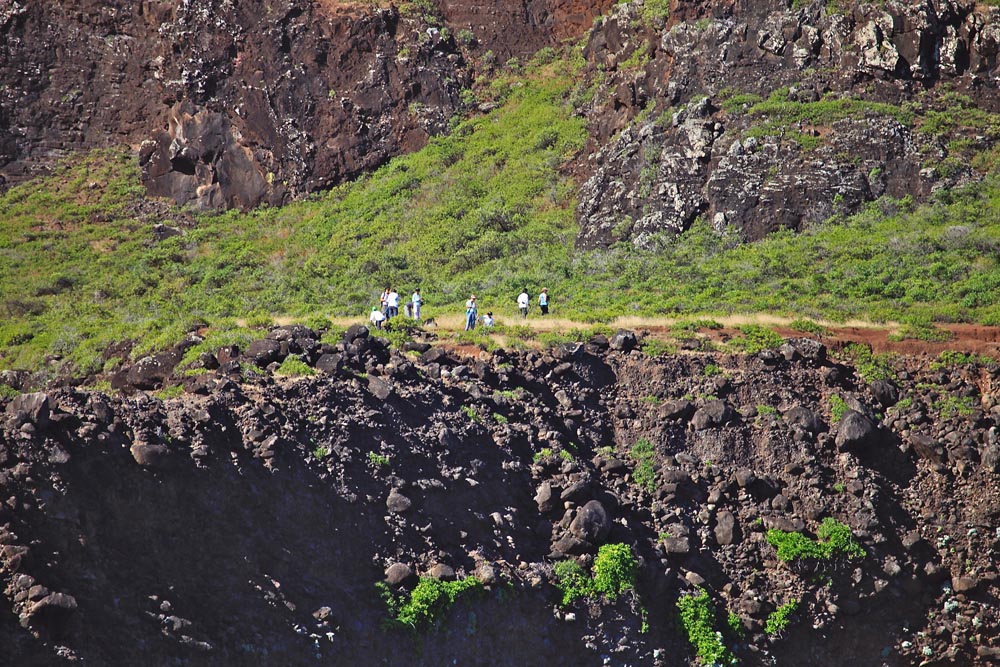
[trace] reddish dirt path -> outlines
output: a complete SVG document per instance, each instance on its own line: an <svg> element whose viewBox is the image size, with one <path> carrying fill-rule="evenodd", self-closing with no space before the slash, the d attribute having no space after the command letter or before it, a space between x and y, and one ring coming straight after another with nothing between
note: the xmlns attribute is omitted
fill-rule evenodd
<svg viewBox="0 0 1000 667"><path fill-rule="evenodd" d="M965 324L938 325L939 329L950 331L954 335L951 340L940 342L916 340L890 341L889 337L896 329L854 326L840 327L826 327L827 331L819 340L829 348L837 349L849 343L861 343L869 346L877 353L890 352L910 356L928 355L937 357L942 351L949 350L979 354L1000 359L1000 327ZM730 327L715 330L701 329L698 334L712 340L722 342L741 335L738 329ZM456 344L443 337L439 343L460 355L467 356L477 356L481 350L478 346L469 344ZM677 335L666 326L630 327L637 331L643 331L656 338L675 341ZM814 337L780 325L767 325L784 337Z"/></svg>

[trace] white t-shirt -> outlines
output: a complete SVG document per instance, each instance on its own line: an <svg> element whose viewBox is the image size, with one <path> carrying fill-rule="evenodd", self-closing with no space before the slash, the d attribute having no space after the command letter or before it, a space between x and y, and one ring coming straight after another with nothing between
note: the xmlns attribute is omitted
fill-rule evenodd
<svg viewBox="0 0 1000 667"><path fill-rule="evenodd" d="M486 327L490 327L494 326L494 318L488 315L483 317L483 325Z"/></svg>
<svg viewBox="0 0 1000 667"><path fill-rule="evenodd" d="M522 292L518 297L517 302L519 308L527 308L529 305L530 296L526 292Z"/></svg>
<svg viewBox="0 0 1000 667"><path fill-rule="evenodd" d="M420 294L416 292L412 295L412 303L415 304L420 304L422 303L422 299Z"/></svg>
<svg viewBox="0 0 1000 667"><path fill-rule="evenodd" d="M398 292L393 291L388 294L387 299L387 304L389 307L398 308L400 298Z"/></svg>
<svg viewBox="0 0 1000 667"><path fill-rule="evenodd" d="M373 323L377 323L385 320L385 315L381 311L377 310L373 310L370 315L370 321Z"/></svg>

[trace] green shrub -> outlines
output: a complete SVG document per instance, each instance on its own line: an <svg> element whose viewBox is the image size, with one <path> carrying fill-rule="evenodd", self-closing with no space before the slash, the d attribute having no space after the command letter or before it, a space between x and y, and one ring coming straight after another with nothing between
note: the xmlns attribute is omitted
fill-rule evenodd
<svg viewBox="0 0 1000 667"><path fill-rule="evenodd" d="M655 453L655 449L650 441L646 439L639 439L632 447L629 453L635 464L633 472L633 481L640 487L650 492L654 491L656 486Z"/></svg>
<svg viewBox="0 0 1000 667"><path fill-rule="evenodd" d="M744 337L731 340L731 344L749 354L753 354L764 350L776 348L783 344L784 340L779 334L771 329L758 325L751 324L738 327Z"/></svg>
<svg viewBox="0 0 1000 667"><path fill-rule="evenodd" d="M840 396L836 394L831 394L829 398L831 415L831 421L835 423L839 422L843 417L846 412L850 409L845 400Z"/></svg>
<svg viewBox="0 0 1000 667"><path fill-rule="evenodd" d="M593 581L586 571L574 560L569 559L555 563L554 572L556 576L556 586L562 594L561 605L567 606L576 600L592 596L595 591Z"/></svg>
<svg viewBox="0 0 1000 667"><path fill-rule="evenodd" d="M641 347L642 351L647 355L652 357L676 353L677 349L676 345L667 341L654 338L647 338L642 341Z"/></svg>
<svg viewBox="0 0 1000 667"><path fill-rule="evenodd" d="M428 577L421 577L417 585L409 595L395 596L384 583L380 582L376 586L389 611L391 619L396 623L416 630L440 623L443 616L461 595L482 590L482 584L473 576L457 581L443 581Z"/></svg>
<svg viewBox="0 0 1000 667"><path fill-rule="evenodd" d="M737 661L735 656L723 642L722 633L716 630L716 613L708 594L704 589L699 589L700 593L696 595L689 595L679 598L676 604L679 613L682 626L701 663L705 665L735 665Z"/></svg>
<svg viewBox="0 0 1000 667"><path fill-rule="evenodd" d="M324 446L317 446L313 451L313 455L317 460L321 460L325 458L330 455L331 451L328 447Z"/></svg>
<svg viewBox="0 0 1000 667"><path fill-rule="evenodd" d="M577 562L571 559L557 562L554 566L557 588L562 594L562 605L567 606L577 599L588 598L595 598L601 595L612 601L625 591L634 588L638 569L638 561L628 544L603 544L599 549L593 565L592 574L588 574Z"/></svg>
<svg viewBox="0 0 1000 667"><path fill-rule="evenodd" d="M638 569L638 562L631 549L627 544L606 544L601 546L595 559L593 569L593 579L594 589L611 600L615 599L623 592L628 589L634 588Z"/></svg>
<svg viewBox="0 0 1000 667"><path fill-rule="evenodd" d="M390 457L370 450L367 455L368 460L375 468L388 467L390 464Z"/></svg>
<svg viewBox="0 0 1000 667"><path fill-rule="evenodd" d="M820 337L828 334L829 330L825 327L811 320L803 318L799 318L790 322L789 327L793 330L813 336Z"/></svg>
<svg viewBox="0 0 1000 667"><path fill-rule="evenodd" d="M845 355L852 360L859 376L867 382L872 382L878 380L886 380L895 376L891 364L892 357L887 354L875 354L868 346L857 344L848 344L843 350Z"/></svg>
<svg viewBox="0 0 1000 667"><path fill-rule="evenodd" d="M712 377L720 375L724 372L722 370L717 364L709 363L705 365L703 371L703 375L707 377Z"/></svg>
<svg viewBox="0 0 1000 667"><path fill-rule="evenodd" d="M777 548L777 555L780 560L790 562L805 560L821 561L842 558L849 560L859 559L865 557L865 551L856 541L849 526L839 522L828 516L821 523L817 531L817 540L812 540L801 533L784 531L777 529L769 529L766 536L768 543Z"/></svg>
<svg viewBox="0 0 1000 667"><path fill-rule="evenodd" d="M779 607L767 617L765 625L765 632L769 635L776 635L782 632L789 626L792 616L800 605L798 600L793 599Z"/></svg>
<svg viewBox="0 0 1000 667"><path fill-rule="evenodd" d="M10 399L18 396L20 392L15 389L9 385L0 383L0 399Z"/></svg>
<svg viewBox="0 0 1000 667"><path fill-rule="evenodd" d="M183 395L184 391L182 385L170 385L156 392L155 396L161 400L167 400L177 398Z"/></svg>
<svg viewBox="0 0 1000 667"><path fill-rule="evenodd" d="M315 376L318 372L309 366L299 357L295 355L288 355L276 370L274 375L293 377Z"/></svg>

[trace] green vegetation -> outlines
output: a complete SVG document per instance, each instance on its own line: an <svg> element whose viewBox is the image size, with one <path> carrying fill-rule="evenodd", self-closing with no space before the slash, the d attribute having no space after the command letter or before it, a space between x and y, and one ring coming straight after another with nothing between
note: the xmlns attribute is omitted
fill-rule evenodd
<svg viewBox="0 0 1000 667"><path fill-rule="evenodd" d="M722 633L716 629L716 613L707 591L701 589L698 595L689 595L679 598L676 604L682 625L697 656L703 665L737 665L736 657L723 642Z"/></svg>
<svg viewBox="0 0 1000 667"><path fill-rule="evenodd" d="M666 354L672 354L676 353L677 349L676 345L670 342L654 338L647 338L642 341L641 348L646 355L653 357Z"/></svg>
<svg viewBox="0 0 1000 667"><path fill-rule="evenodd" d="M18 391L9 385L0 383L0 399L10 399L15 397L20 394Z"/></svg>
<svg viewBox="0 0 1000 667"><path fill-rule="evenodd" d="M843 417L846 412L850 409L845 400L839 394L831 394L829 398L831 418L832 423L838 423Z"/></svg>
<svg viewBox="0 0 1000 667"><path fill-rule="evenodd" d="M820 337L829 333L827 328L811 320L803 318L797 318L788 325L792 330L813 336Z"/></svg>
<svg viewBox="0 0 1000 667"><path fill-rule="evenodd" d="M427 300L425 315L459 311L471 291L502 316L514 313L513 297L526 285L533 292L548 285L557 315L585 322L607 322L622 314L685 317L673 331L689 335L713 322L696 316L764 312L798 316L796 330L821 335L806 318L904 321L906 335L935 336L944 322L1000 323L1000 198L999 153L980 150L967 134L1000 135L998 118L951 92L901 108L848 97L799 102L780 89L766 98L734 90L718 96L727 113L749 115L758 134L783 135L808 147L823 139L799 129L874 115L898 119L929 135L944 132L949 152L990 174L982 183L938 193L928 204L916 208L911 200L881 199L851 217L840 217L798 233L783 231L746 245L734 230L717 231L701 217L679 238L665 232L642 251L625 242L595 252L575 249L576 186L566 167L586 143L586 121L573 107L595 93L594 81L578 82L582 58L579 46L543 53L526 65L498 73L492 84L473 93L498 105L492 112L455 121L450 135L432 138L423 150L393 160L370 175L288 206L211 214L145 206L134 156L121 149L74 156L48 176L0 194L0 367L82 375L105 371L101 353L110 342L135 340L134 356L175 345L196 322L208 323L205 341L186 353L186 364L224 344L244 344L279 317L324 327L332 315L362 319L389 282L404 292L419 284ZM778 343L762 328L733 341L751 351ZM667 18L669 2L646 0L643 18L656 24ZM152 227L161 222L180 227L181 235L155 241ZM539 333L541 345L580 339L580 334ZM384 335L395 345L406 342L408 331L391 326ZM433 19L432 2L410 3L407 10ZM498 346L498 335L467 334L474 344ZM645 340L644 351L654 355L674 348ZM523 330L507 340L535 339Z"/></svg>
<svg viewBox="0 0 1000 667"><path fill-rule="evenodd" d="M289 355L280 365L275 371L275 375L281 376L300 377L313 376L317 374L317 371L304 362L300 357L293 355Z"/></svg>
<svg viewBox="0 0 1000 667"><path fill-rule="evenodd" d="M313 451L313 455L317 460L321 460L325 458L330 455L331 451L328 447L322 446L317 446Z"/></svg>
<svg viewBox="0 0 1000 667"><path fill-rule="evenodd" d="M389 467L390 463L390 457L370 450L367 455L368 460L374 467L378 468Z"/></svg>
<svg viewBox="0 0 1000 667"><path fill-rule="evenodd" d="M799 601L794 599L779 607L767 617L765 625L765 632L769 635L776 635L781 633L788 627L791 622L791 618L799 606Z"/></svg>
<svg viewBox="0 0 1000 667"><path fill-rule="evenodd" d="M636 578L638 571L638 562L631 549L628 545L620 543L602 545L594 562L593 571L593 583L595 591L611 600L615 599L626 590L634 588Z"/></svg>
<svg viewBox="0 0 1000 667"><path fill-rule="evenodd" d="M813 540L801 533L784 531L777 529L769 529L766 536L768 543L777 548L777 555L780 560L790 562L803 560L824 561L839 558L850 560L863 558L865 554L863 547L857 543L849 526L839 522L828 516L821 523L816 533L817 539Z"/></svg>
<svg viewBox="0 0 1000 667"><path fill-rule="evenodd" d="M887 354L876 354L867 346L853 343L846 346L843 351L844 355L855 364L856 371L861 378L868 382L891 379L895 374L891 365L892 357Z"/></svg>
<svg viewBox="0 0 1000 667"><path fill-rule="evenodd" d="M646 439L639 439L632 447L629 453L635 464L633 471L633 481L642 488L650 492L654 491L656 487L655 453L655 449L650 441Z"/></svg>
<svg viewBox="0 0 1000 667"><path fill-rule="evenodd" d="M470 405L462 405L460 409L471 421L480 423L481 419L479 415L474 406Z"/></svg>
<svg viewBox="0 0 1000 667"><path fill-rule="evenodd" d="M418 584L409 595L396 595L381 581L376 586L380 596L387 606L392 622L416 630L440 623L443 616L460 595L470 592L481 591L483 586L476 578L471 576L458 581L443 581L428 577L421 577Z"/></svg>
<svg viewBox="0 0 1000 667"><path fill-rule="evenodd" d="M724 372L722 370L718 365L714 363L707 363L703 370L703 375L707 377L712 377L720 375Z"/></svg>
<svg viewBox="0 0 1000 667"><path fill-rule="evenodd" d="M937 360L932 362L930 366L932 370L942 370L949 367L966 366L985 366L996 363L994 359L988 356L951 350L946 350L941 352Z"/></svg>
<svg viewBox="0 0 1000 667"><path fill-rule="evenodd" d="M751 324L738 327L744 337L734 339L730 342L733 346L741 349L750 355L767 349L772 349L780 346L785 341L778 333L768 328L758 325Z"/></svg>
<svg viewBox="0 0 1000 667"><path fill-rule="evenodd" d="M577 599L588 598L596 599L600 595L610 600L614 600L625 591L634 588L638 569L638 562L629 545L619 543L600 546L590 575L574 560L559 561L555 564L556 586L562 594L562 605L567 606Z"/></svg>
<svg viewBox="0 0 1000 667"><path fill-rule="evenodd" d="M942 418L947 418L959 416L969 416L975 411L976 403L975 399L970 396L966 396L946 395L935 401L934 408L938 410Z"/></svg>
<svg viewBox="0 0 1000 667"><path fill-rule="evenodd" d="M155 393L156 397L162 400L167 400L180 397L184 393L182 385L171 385L160 390Z"/></svg>

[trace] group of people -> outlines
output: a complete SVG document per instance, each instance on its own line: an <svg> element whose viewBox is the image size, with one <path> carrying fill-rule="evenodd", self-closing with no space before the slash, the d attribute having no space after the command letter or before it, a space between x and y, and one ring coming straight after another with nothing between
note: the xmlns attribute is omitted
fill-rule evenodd
<svg viewBox="0 0 1000 667"><path fill-rule="evenodd" d="M387 321L398 315L401 298L400 294L392 287L386 287L380 298L380 306L372 308L369 320L376 328L381 329ZM423 300L418 287L404 306L404 311L407 317L420 321ZM473 293L466 303L466 310L465 331L472 331L479 320L477 298ZM527 318L531 299L526 287L517 298L517 306L522 318ZM549 311L549 303L548 288L543 288L538 297L538 305L542 315L547 315ZM487 328L493 327L495 322L492 311L488 311L482 318L482 325Z"/></svg>
<svg viewBox="0 0 1000 667"><path fill-rule="evenodd" d="M466 323L465 330L469 331L474 329L478 318L478 309L476 301L476 297L474 293L466 303ZM527 317L531 299L526 287L517 298L517 303L518 309L523 319ZM538 303L540 311L542 315L547 315L549 311L549 303L548 288L543 288L538 298ZM494 326L493 312L487 312L482 321L484 327L490 327Z"/></svg>
<svg viewBox="0 0 1000 667"><path fill-rule="evenodd" d="M372 308L369 320L376 328L381 329L388 320L399 315L399 308L401 297L394 287L386 287L380 298L380 306ZM406 316L418 321L421 319L421 308L424 303L418 286L413 293L409 300L403 305Z"/></svg>

